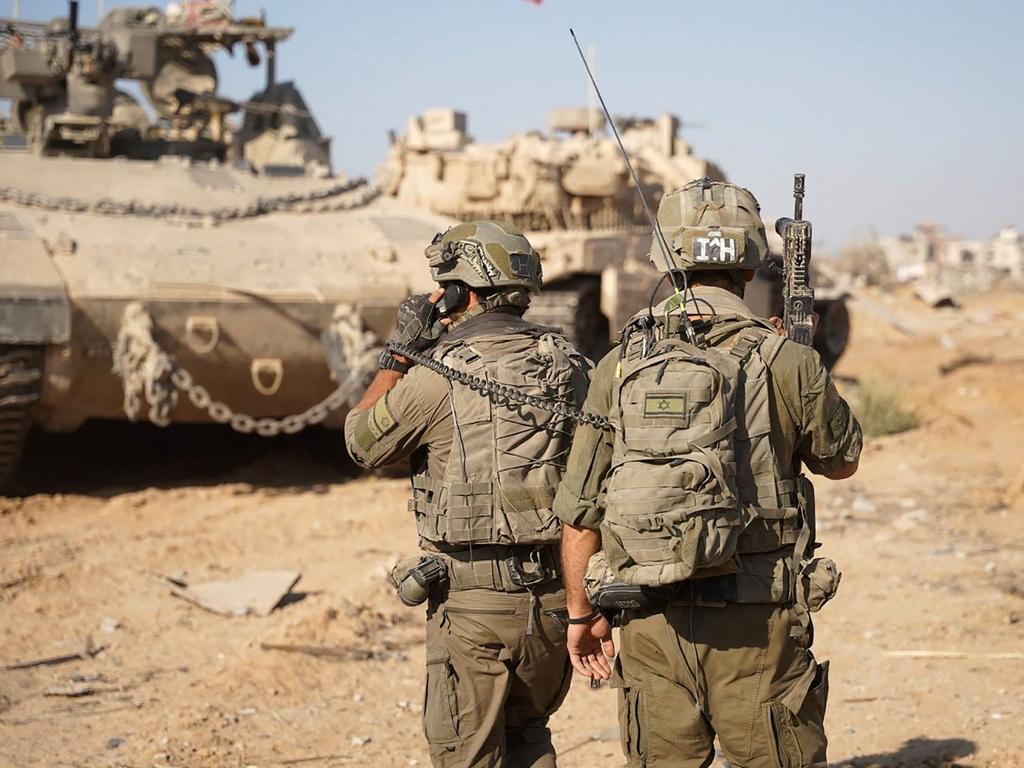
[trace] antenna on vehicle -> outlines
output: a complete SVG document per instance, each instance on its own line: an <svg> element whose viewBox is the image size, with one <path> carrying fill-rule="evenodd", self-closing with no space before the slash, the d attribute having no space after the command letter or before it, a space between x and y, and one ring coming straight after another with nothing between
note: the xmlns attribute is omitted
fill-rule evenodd
<svg viewBox="0 0 1024 768"><path fill-rule="evenodd" d="M678 269L664 235L646 199L643 186L625 148L616 125L606 105L584 53L572 28L570 28L570 34L586 69L590 82L632 177L635 188L646 216L651 226L662 253L670 281L680 302L682 320L689 342L697 344L696 335L686 311L685 291L687 290L687 279L685 274ZM681 291L674 278L677 272L682 275L684 285Z"/></svg>
<svg viewBox="0 0 1024 768"><path fill-rule="evenodd" d="M589 81L587 87L587 123L589 135L593 137L598 135L600 128L596 115L597 110L594 87ZM592 67L596 68L596 45L588 45L587 58L588 56L588 62Z"/></svg>

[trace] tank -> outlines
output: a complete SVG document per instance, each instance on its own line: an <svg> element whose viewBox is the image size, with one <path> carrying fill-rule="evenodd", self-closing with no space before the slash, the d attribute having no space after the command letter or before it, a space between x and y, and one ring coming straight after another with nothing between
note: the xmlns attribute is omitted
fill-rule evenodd
<svg viewBox="0 0 1024 768"><path fill-rule="evenodd" d="M222 3L191 2L179 11L121 7L108 13L97 28L79 28L75 2L66 17L45 24L0 19L0 96L11 101L0 139L0 485L11 480L27 429L74 430L88 419L148 419L158 424L215 422L260 435L295 432L315 423L337 427L373 372L383 339L391 332L398 303L410 293L431 288L423 260L423 246L453 220L380 194L366 181L331 172L329 146L296 85L274 79L277 48L293 30L225 16ZM266 66L266 87L247 101L234 101L218 93L215 51L243 51L250 64ZM125 81L136 81L149 111L123 89Z"/></svg>
<svg viewBox="0 0 1024 768"><path fill-rule="evenodd" d="M498 218L513 222L525 232L543 257L545 289L535 300L528 316L538 322L561 326L586 354L600 357L628 319L646 305L661 276L649 261L650 228L616 141L606 129L604 115L595 109L557 108L548 115L547 130L518 134L495 144L476 143L469 133L467 114L443 107L409 119L403 135L392 134L389 152L377 175L378 188L392 197L457 219ZM664 114L656 118L624 117L615 119L623 143L639 175L651 210L656 210L662 195L700 177L725 180L725 173L715 163L699 157L679 134L682 123L676 115ZM831 365L839 358L847 341L848 321L841 295L821 293L815 305L822 319L815 345ZM781 281L766 265L751 288L750 299L756 311L767 316L778 313L781 302ZM781 241L771 241L776 254L781 253Z"/></svg>

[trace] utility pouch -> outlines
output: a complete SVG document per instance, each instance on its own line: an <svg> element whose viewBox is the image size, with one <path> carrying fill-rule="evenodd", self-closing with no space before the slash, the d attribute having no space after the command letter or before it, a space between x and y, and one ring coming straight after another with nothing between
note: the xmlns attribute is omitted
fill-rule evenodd
<svg viewBox="0 0 1024 768"><path fill-rule="evenodd" d="M438 557L419 555L401 560L388 574L388 581L395 589L401 602L405 605L411 607L422 604L428 598L433 586L447 579L447 567Z"/></svg>
<svg viewBox="0 0 1024 768"><path fill-rule="evenodd" d="M838 589L842 575L837 565L832 559L825 557L816 557L804 563L799 575L798 593L797 597L799 604L809 612L815 612L819 610L834 597Z"/></svg>
<svg viewBox="0 0 1024 768"><path fill-rule="evenodd" d="M603 611L614 611L642 609L665 606L667 602L666 597L659 590L639 585L633 585L620 582L615 582L601 587L596 594L596 606Z"/></svg>

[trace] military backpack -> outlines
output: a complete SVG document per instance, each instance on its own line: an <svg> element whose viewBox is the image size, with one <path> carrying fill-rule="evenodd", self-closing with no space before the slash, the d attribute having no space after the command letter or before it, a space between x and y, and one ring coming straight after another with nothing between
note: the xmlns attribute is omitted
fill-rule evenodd
<svg viewBox="0 0 1024 768"><path fill-rule="evenodd" d="M612 466L605 487L605 517L602 526L603 551L612 577L628 584L657 586L741 571L740 555L771 552L796 544L793 560L799 561L811 537L800 482L791 468L777 458L771 442L768 367L784 341L765 323L747 318L720 318L707 330L706 347L687 343L677 332L678 317L670 317L651 332L630 335L622 348L622 359L613 386L610 419L615 426ZM766 574L764 594L736 595L738 601L783 602L792 599L795 573Z"/></svg>

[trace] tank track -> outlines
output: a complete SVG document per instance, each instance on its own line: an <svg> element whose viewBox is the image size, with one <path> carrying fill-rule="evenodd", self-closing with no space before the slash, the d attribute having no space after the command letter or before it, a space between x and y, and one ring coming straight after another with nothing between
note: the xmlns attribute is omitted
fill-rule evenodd
<svg viewBox="0 0 1024 768"><path fill-rule="evenodd" d="M537 324L561 328L569 340L586 356L596 362L609 350L610 344L608 319L601 313L600 278L595 276L581 276L544 288L532 298L530 307L525 316L526 319Z"/></svg>
<svg viewBox="0 0 1024 768"><path fill-rule="evenodd" d="M43 350L37 347L0 345L0 492L6 492L19 462L26 437L31 425L31 409L40 397L43 379Z"/></svg>

